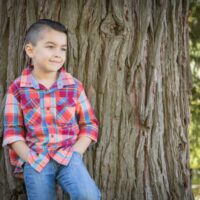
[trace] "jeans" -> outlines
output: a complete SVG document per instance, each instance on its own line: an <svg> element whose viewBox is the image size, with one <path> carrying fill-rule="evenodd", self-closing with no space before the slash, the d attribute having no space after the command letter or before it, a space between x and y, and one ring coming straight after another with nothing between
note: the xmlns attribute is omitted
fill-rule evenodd
<svg viewBox="0 0 200 200"><path fill-rule="evenodd" d="M70 161L67 166L62 165L51 159L44 169L39 173L32 168L30 164L26 163L24 167L24 178L27 194L29 200L56 200L56 183L58 183L62 188L64 192L69 194L71 200L100 200L101 194L99 190L94 181L89 174L84 164L82 159L82 155L78 152L74 151Z"/></svg>

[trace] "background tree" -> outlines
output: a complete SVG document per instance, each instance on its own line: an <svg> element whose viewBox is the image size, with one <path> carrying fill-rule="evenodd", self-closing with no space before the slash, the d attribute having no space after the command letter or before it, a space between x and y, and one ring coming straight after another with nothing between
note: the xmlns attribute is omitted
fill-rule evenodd
<svg viewBox="0 0 200 200"><path fill-rule="evenodd" d="M193 199L191 188L189 164L188 128L189 120L189 96L191 89L191 74L189 65L188 46L188 16L189 0L174 0L170 1L158 0L89 0L78 1L58 0L53 1L45 0L38 1L20 0L10 0L6 1L0 0L0 79L0 98L1 112L3 116L4 98L6 90L13 79L17 77L25 66L25 56L21 50L26 29L39 18L48 18L58 20L67 26L69 30L68 42L69 46L66 66L68 71L83 82L90 99L100 122L100 132L99 143L89 149L84 158L90 172L102 190L102 197L106 200L118 199L125 200L138 200ZM11 176L7 153L1 148L0 190L2 199L24 199L24 193L23 184ZM65 199L59 188L59 199Z"/></svg>

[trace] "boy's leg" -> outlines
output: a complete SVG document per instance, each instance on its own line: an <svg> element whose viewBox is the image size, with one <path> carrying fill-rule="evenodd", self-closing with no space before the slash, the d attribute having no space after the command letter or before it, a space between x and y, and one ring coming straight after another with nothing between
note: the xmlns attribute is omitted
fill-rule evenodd
<svg viewBox="0 0 200 200"><path fill-rule="evenodd" d="M28 200L37 200L35 199L42 200L56 200L56 196L55 179L55 170L53 165L53 161L50 161L40 173L39 173L32 168L30 164L26 163L24 167L24 178L26 189Z"/></svg>
<svg viewBox="0 0 200 200"><path fill-rule="evenodd" d="M65 192L69 194L71 200L100 200L101 196L101 194L94 181L89 174L82 160L82 156L79 152L74 152L71 159L69 164L66 166L61 166L57 176L57 180Z"/></svg>

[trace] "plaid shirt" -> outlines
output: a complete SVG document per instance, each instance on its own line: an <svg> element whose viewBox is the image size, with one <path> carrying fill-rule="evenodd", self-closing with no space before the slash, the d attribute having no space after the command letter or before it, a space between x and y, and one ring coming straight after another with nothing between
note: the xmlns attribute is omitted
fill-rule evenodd
<svg viewBox="0 0 200 200"><path fill-rule="evenodd" d="M42 170L51 158L64 165L68 165L73 152L73 146L79 137L86 136L90 138L95 142L97 141L98 129L98 123L91 106L85 93L82 85L78 80L74 78L62 68L60 71L58 79L49 90L35 80L31 73L32 67L29 66L23 71L21 76L14 81L10 86L8 90L5 107L4 122L4 133L3 146L10 144L17 141L25 141L31 150L30 151L28 157L28 161L33 168L39 172ZM9 147L9 152L11 164L15 166L14 174L23 172L22 166L25 162Z"/></svg>

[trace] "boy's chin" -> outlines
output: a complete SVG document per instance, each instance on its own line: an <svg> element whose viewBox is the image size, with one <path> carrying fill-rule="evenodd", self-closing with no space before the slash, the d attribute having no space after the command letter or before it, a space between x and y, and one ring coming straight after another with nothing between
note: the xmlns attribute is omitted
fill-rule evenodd
<svg viewBox="0 0 200 200"><path fill-rule="evenodd" d="M60 70L61 69L63 65L61 66L54 66L56 65L50 67L46 70L53 72L56 72Z"/></svg>

